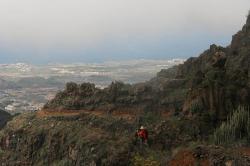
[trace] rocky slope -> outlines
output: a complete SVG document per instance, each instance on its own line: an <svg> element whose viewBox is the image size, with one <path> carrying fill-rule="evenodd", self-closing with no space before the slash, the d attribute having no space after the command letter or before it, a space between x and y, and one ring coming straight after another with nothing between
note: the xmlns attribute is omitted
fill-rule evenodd
<svg viewBox="0 0 250 166"><path fill-rule="evenodd" d="M102 112L60 113L55 114L48 112L40 112L23 114L13 118L0 133L0 145L1 149L0 154L0 161L2 165L13 165L18 166L31 165L42 166L46 165L61 166L66 166L73 165L80 166L84 165L88 166L103 165L125 166L130 165L153 165L189 166L199 164L204 166L215 165L225 165L229 162L235 165L244 165L250 162L250 148L239 148L235 149L212 145L207 146L206 144L199 142L207 134L203 126L202 121L183 118L176 116L170 118L152 114L144 114L140 116L124 116L124 114L117 115L113 114L104 114ZM139 144L135 142L134 133L136 129L141 124L146 125L149 132L149 136L148 146Z"/></svg>
<svg viewBox="0 0 250 166"><path fill-rule="evenodd" d="M148 125L151 138L149 142L150 147L142 147L134 142L134 133L138 124L138 119L127 119L122 116L113 116L105 114L97 115L86 113L64 116L60 115L46 115L38 113L23 114L15 118L0 132L1 138L0 146L2 151L0 160L3 165L66 165L128 165L137 162L136 156L148 156L153 157L151 160L163 165L168 162L167 152L168 154L170 149L178 145L185 145L188 141L198 139L199 131L197 123L187 120L181 121L177 120L166 121L160 117L150 116L143 116L139 118L144 119L140 122ZM192 124L193 128L197 128L197 130L191 130L187 124ZM160 159L156 159L155 156L160 157Z"/></svg>
<svg viewBox="0 0 250 166"><path fill-rule="evenodd" d="M97 89L94 84L84 83L80 85L73 83L68 83L64 91L58 93L55 98L46 104L43 110L35 113L23 114L10 121L0 133L1 146L0 160L3 165L110 165L212 165L246 165L250 163L249 138L226 147L214 145L210 140L214 130L238 105L247 106L250 102L250 14L242 30L233 36L231 45L225 48L213 45L198 57L188 59L184 64L159 72L156 77L147 82L133 85L115 82L105 89ZM146 125L149 131L149 146L141 146L134 143L134 131L141 125ZM243 127L244 130L240 131L240 138L244 138L244 133L250 132L250 124L247 119L246 123L249 127ZM244 125L236 113L236 118L231 118L233 124L237 122L239 128ZM220 130L224 130L226 125L222 126Z"/></svg>

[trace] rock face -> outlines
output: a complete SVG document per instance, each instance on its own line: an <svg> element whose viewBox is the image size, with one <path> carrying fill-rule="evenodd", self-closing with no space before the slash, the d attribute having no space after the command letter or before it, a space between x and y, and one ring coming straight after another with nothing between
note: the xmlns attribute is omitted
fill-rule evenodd
<svg viewBox="0 0 250 166"><path fill-rule="evenodd" d="M247 22L244 26L242 30L235 35L233 37L231 45L226 48L224 48L213 45L199 57L195 59L188 60L186 64L182 65L179 70L179 75L186 75L191 73L192 80L191 78L193 84L192 88L188 94L183 109L185 111L191 110L193 105L200 104L203 109L209 111L214 114L217 119L221 120L225 119L229 112L234 109L239 105L249 105L250 101L250 33L250 29L249 22L250 16L248 16ZM190 67L194 65L195 67Z"/></svg>

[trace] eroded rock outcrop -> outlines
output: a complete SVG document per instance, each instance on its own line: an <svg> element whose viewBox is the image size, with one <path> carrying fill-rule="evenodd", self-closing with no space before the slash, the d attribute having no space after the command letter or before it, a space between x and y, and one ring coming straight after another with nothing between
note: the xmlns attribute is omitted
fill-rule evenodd
<svg viewBox="0 0 250 166"><path fill-rule="evenodd" d="M233 36L231 45L225 48L220 47L212 45L209 50L205 51L202 55L195 59L191 59L192 61L189 65L185 66L185 63L181 66L179 71L180 75L187 75L191 73L191 87L184 104L183 111L190 113L192 109L198 105L203 110L208 111L216 117L219 121L225 119L229 112L236 108L239 105L249 105L250 101L250 85L249 87L250 77L250 31L249 22L250 16L248 16L247 22L244 26L243 29ZM183 65L188 69L186 70L182 70L184 69ZM191 67L194 63L196 67Z"/></svg>

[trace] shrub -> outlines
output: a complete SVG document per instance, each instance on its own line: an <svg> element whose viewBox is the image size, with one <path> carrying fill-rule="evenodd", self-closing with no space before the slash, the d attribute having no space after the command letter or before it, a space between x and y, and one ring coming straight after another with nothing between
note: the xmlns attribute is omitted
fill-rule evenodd
<svg viewBox="0 0 250 166"><path fill-rule="evenodd" d="M190 112L193 114L202 113L203 109L203 107L201 103L202 102L195 102L191 105L190 110Z"/></svg>
<svg viewBox="0 0 250 166"><path fill-rule="evenodd" d="M146 158L137 153L132 159L132 161L131 165L134 166L159 166L161 165L160 162L155 159L154 156L150 156L146 157Z"/></svg>
<svg viewBox="0 0 250 166"><path fill-rule="evenodd" d="M78 85L76 83L72 82L68 82L66 85L66 87L65 91L68 93L74 93L78 91Z"/></svg>
<svg viewBox="0 0 250 166"><path fill-rule="evenodd" d="M250 113L249 108L248 108L240 106L233 112L233 114L227 118L227 121L222 123L220 127L216 129L213 136L213 140L215 144L224 144L231 143L234 141L239 140L245 138L250 138Z"/></svg>
<svg viewBox="0 0 250 166"><path fill-rule="evenodd" d="M139 125L143 124L144 125L148 126L152 124L159 123L162 119L161 120L161 115L157 112L150 111L146 111L141 117L139 117L140 124Z"/></svg>

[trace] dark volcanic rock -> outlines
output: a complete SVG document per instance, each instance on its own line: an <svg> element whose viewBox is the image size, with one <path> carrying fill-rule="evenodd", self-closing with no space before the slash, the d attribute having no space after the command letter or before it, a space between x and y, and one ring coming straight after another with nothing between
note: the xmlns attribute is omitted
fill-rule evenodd
<svg viewBox="0 0 250 166"><path fill-rule="evenodd" d="M3 128L8 121L11 120L12 116L8 113L2 110L0 110L0 129Z"/></svg>

